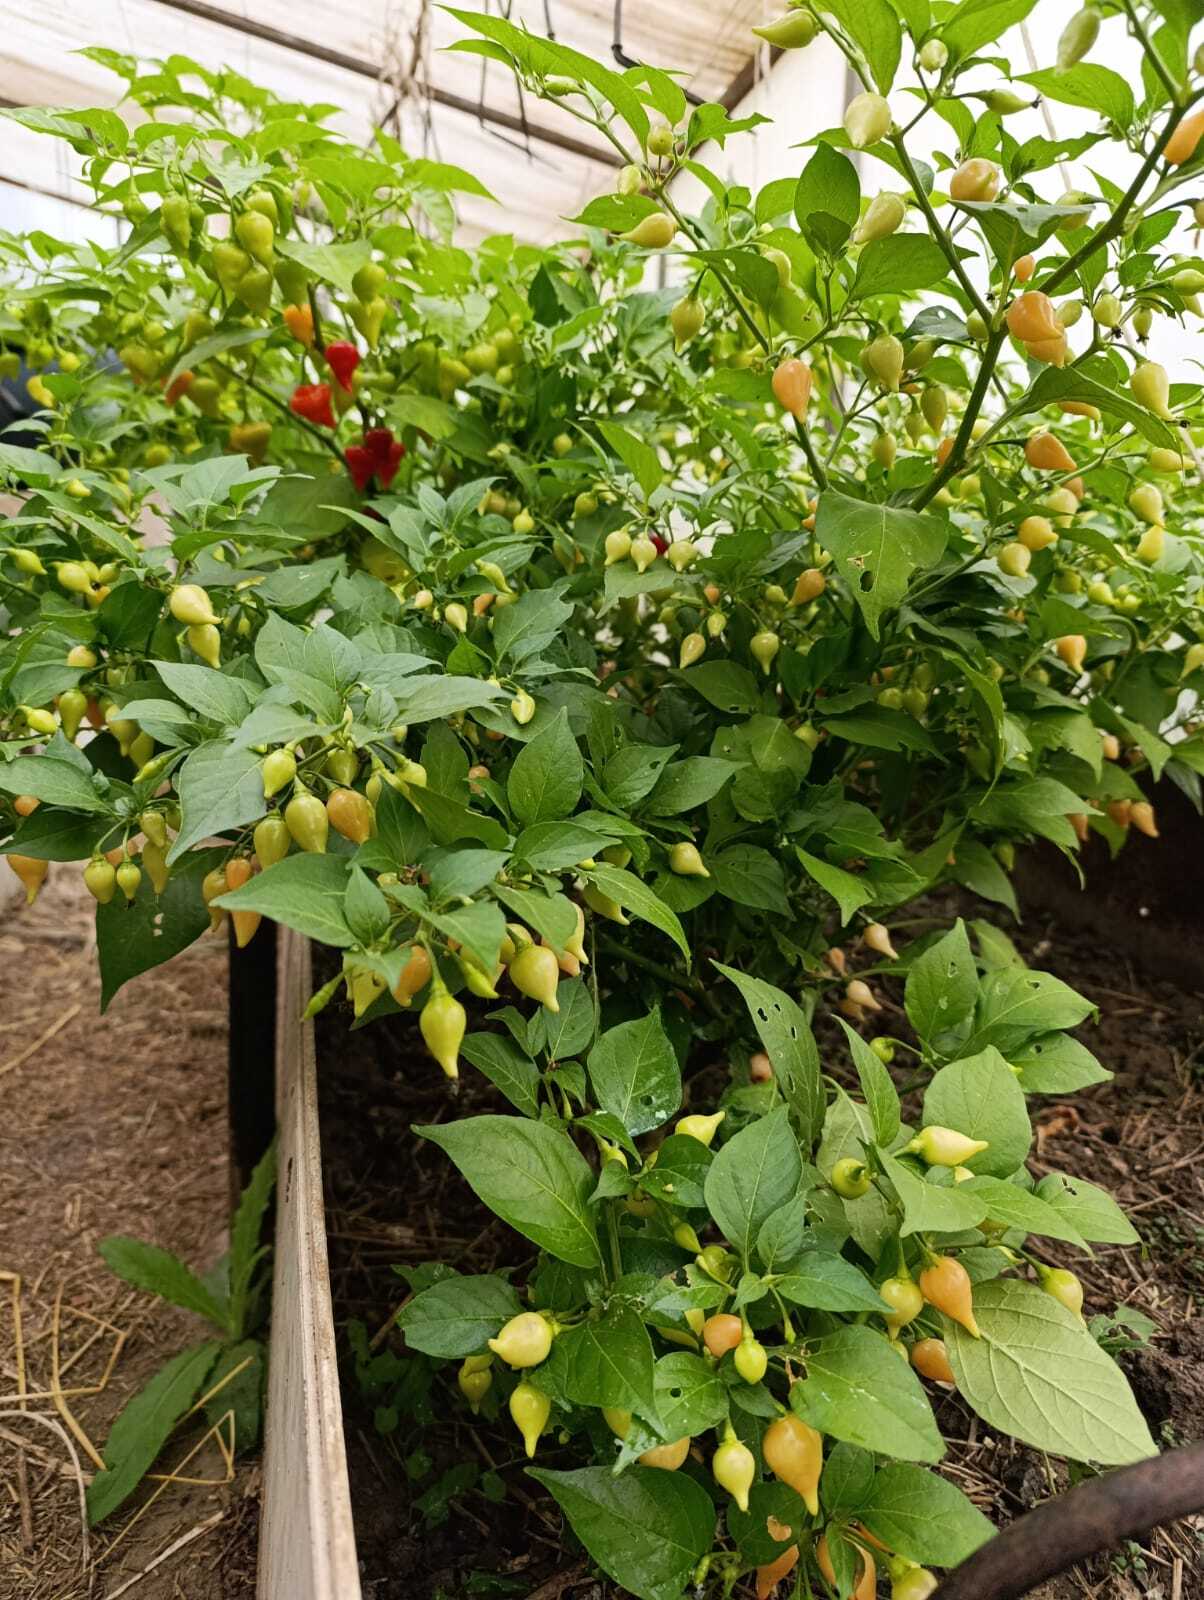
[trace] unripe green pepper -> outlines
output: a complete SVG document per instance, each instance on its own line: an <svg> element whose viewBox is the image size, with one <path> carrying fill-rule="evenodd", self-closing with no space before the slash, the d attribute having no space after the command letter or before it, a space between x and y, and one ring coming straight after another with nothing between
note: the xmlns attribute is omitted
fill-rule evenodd
<svg viewBox="0 0 1204 1600"><path fill-rule="evenodd" d="M1082 1284L1075 1274L1067 1269L1037 1266L1041 1289L1081 1319L1084 1294Z"/></svg>
<svg viewBox="0 0 1204 1600"><path fill-rule="evenodd" d="M94 857L84 869L83 876L85 886L96 901L102 905L107 905L113 900L117 887L116 868L103 857Z"/></svg>
<svg viewBox="0 0 1204 1600"><path fill-rule="evenodd" d="M832 1170L829 1181L833 1190L843 1198L852 1199L859 1198L867 1193L871 1186L871 1176L865 1163L853 1157L846 1157L837 1161Z"/></svg>
<svg viewBox="0 0 1204 1600"><path fill-rule="evenodd" d="M1057 49L1056 63L1058 70L1064 71L1081 61L1093 47L1099 32L1101 17L1097 8L1090 4L1084 6L1073 15L1060 36Z"/></svg>
<svg viewBox="0 0 1204 1600"><path fill-rule="evenodd" d="M237 219L234 226L235 235L240 245L259 263L265 267L273 265L275 228L272 218L257 210L246 210Z"/></svg>
<svg viewBox="0 0 1204 1600"><path fill-rule="evenodd" d="M890 191L884 191L876 196L853 231L852 242L856 244L865 244L894 234L905 219L907 207L905 197Z"/></svg>
<svg viewBox="0 0 1204 1600"><path fill-rule="evenodd" d="M748 1384L756 1384L762 1380L768 1367L768 1357L764 1348L752 1334L750 1329L746 1331L733 1356L734 1365L741 1378Z"/></svg>
<svg viewBox="0 0 1204 1600"><path fill-rule="evenodd" d="M936 1125L927 1125L906 1146L907 1152L918 1153L927 1164L953 1167L961 1165L988 1147L989 1142L972 1139L954 1130Z"/></svg>
<svg viewBox="0 0 1204 1600"><path fill-rule="evenodd" d="M507 966L511 981L519 992L538 1001L549 1012L558 1013L557 987L560 975L559 965L554 951L542 945L528 944L517 952Z"/></svg>
<svg viewBox="0 0 1204 1600"><path fill-rule="evenodd" d="M703 861L701 854L693 843L688 841L681 841L674 844L669 851L669 869L676 875L708 878L710 874Z"/></svg>
<svg viewBox="0 0 1204 1600"><path fill-rule="evenodd" d="M284 818L289 834L303 851L314 853L325 853L329 827L329 819L324 805L315 795L298 786L284 810Z"/></svg>
<svg viewBox="0 0 1204 1600"><path fill-rule="evenodd" d="M876 143L887 135L891 126L891 116L889 104L883 96L872 92L863 92L854 97L844 112L843 125L854 148L862 149Z"/></svg>
<svg viewBox="0 0 1204 1600"><path fill-rule="evenodd" d="M908 1277L896 1276L885 1280L879 1287L879 1295L891 1309L883 1318L892 1336L916 1319L923 1308L923 1296L918 1285Z"/></svg>
<svg viewBox="0 0 1204 1600"><path fill-rule="evenodd" d="M708 1115L692 1114L678 1120L674 1128L674 1134L690 1137L707 1147L711 1145L718 1129L727 1115L724 1110Z"/></svg>
<svg viewBox="0 0 1204 1600"><path fill-rule="evenodd" d="M457 1079L459 1049L467 1027L467 1015L463 1006L449 992L437 969L432 974L429 997L420 1013L419 1022L420 1030L428 1049L449 1079Z"/></svg>
<svg viewBox="0 0 1204 1600"><path fill-rule="evenodd" d="M509 1402L510 1414L524 1441L526 1455L530 1458L534 1457L539 1439L546 1428L551 1410L551 1402L549 1397L530 1383L524 1381L519 1383L511 1395Z"/></svg>
<svg viewBox="0 0 1204 1600"><path fill-rule="evenodd" d="M457 1380L460 1390L467 1400L473 1415L478 1414L481 1402L493 1384L492 1362L489 1357L480 1355L466 1357L459 1370Z"/></svg>

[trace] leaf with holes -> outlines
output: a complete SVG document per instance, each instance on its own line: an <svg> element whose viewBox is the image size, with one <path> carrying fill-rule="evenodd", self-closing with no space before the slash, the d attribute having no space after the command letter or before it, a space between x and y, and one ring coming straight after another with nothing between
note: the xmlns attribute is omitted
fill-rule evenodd
<svg viewBox="0 0 1204 1600"><path fill-rule="evenodd" d="M898 606L907 592L909 580L914 571L934 566L944 552L949 526L936 516L853 499L829 487L819 497L816 530L816 541L832 554L837 567L859 607L871 636L878 640L882 615Z"/></svg>

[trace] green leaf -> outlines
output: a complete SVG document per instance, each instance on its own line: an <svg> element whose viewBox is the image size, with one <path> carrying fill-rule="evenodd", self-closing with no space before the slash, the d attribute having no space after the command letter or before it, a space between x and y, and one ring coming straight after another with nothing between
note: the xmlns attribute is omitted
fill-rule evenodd
<svg viewBox="0 0 1204 1600"><path fill-rule="evenodd" d="M584 766L577 742L570 728L567 709L561 708L551 722L522 748L514 762L507 780L507 797L515 816L525 825L560 820L569 816L579 800L583 786Z"/></svg>
<svg viewBox="0 0 1204 1600"><path fill-rule="evenodd" d="M339 948L349 948L357 942L345 919L344 906L350 868L346 857L305 851L284 858L250 879L246 884L215 899L214 904L228 910L257 911L305 936Z"/></svg>
<svg viewBox="0 0 1204 1600"><path fill-rule="evenodd" d="M573 903L562 893L547 894L537 890L522 890L498 883L493 886L493 893L512 915L546 939L554 949L563 950L576 931L578 924L577 912Z"/></svg>
<svg viewBox="0 0 1204 1600"><path fill-rule="evenodd" d="M979 987L977 971L964 922L959 918L954 927L920 955L909 968L903 1000L909 1020L921 1040L930 1045L964 1028L973 1014Z"/></svg>
<svg viewBox="0 0 1204 1600"><path fill-rule="evenodd" d="M168 853L168 864L176 865L182 856L200 842L214 835L258 821L267 811L261 774L261 757L252 750L216 741L198 746L186 759L175 778L182 814L182 826Z"/></svg>
<svg viewBox="0 0 1204 1600"><path fill-rule="evenodd" d="M846 1036L870 1117L875 1142L886 1147L890 1146L899 1132L901 1121L899 1097L890 1074L883 1062L864 1040L842 1019L838 1019Z"/></svg>
<svg viewBox="0 0 1204 1600"><path fill-rule="evenodd" d="M720 1149L712 1164L704 1186L707 1209L728 1242L746 1264L750 1260L759 1230L768 1217L796 1193L802 1174L802 1164L798 1146L784 1108L766 1114L740 1131Z"/></svg>
<svg viewBox="0 0 1204 1600"><path fill-rule="evenodd" d="M976 1054L953 1062L936 1072L924 1095L924 1122L951 1128L973 1139L988 1140L988 1148L969 1158L965 1164L972 1171L1007 1177L1019 1169L1028 1155L1032 1134L1024 1093L1007 1061L991 1045Z"/></svg>
<svg viewBox="0 0 1204 1600"><path fill-rule="evenodd" d="M1082 1179L1052 1172L1041 1180L1035 1191L1036 1197L1058 1212L1090 1242L1126 1245L1138 1242L1139 1236L1114 1199L1102 1189Z"/></svg>
<svg viewBox="0 0 1204 1600"><path fill-rule="evenodd" d="M1045 99L1098 111L1126 132L1134 119L1134 97L1129 84L1120 74L1106 67L1089 62L1081 62L1068 69L1048 68L1020 75L1020 81L1031 84Z"/></svg>
<svg viewBox="0 0 1204 1600"><path fill-rule="evenodd" d="M415 1296L397 1313L397 1325L404 1333L408 1347L432 1356L452 1359L484 1352L488 1338L495 1336L503 1324L524 1309L517 1293L509 1283L494 1274L468 1277L454 1276L441 1279Z"/></svg>
<svg viewBox="0 0 1204 1600"><path fill-rule="evenodd" d="M680 1069L674 1048L663 1028L658 1010L641 1019L622 1023L601 1034L589 1054L588 1067L597 1106L616 1115L633 1137L659 1127L680 1107L682 1094Z"/></svg>
<svg viewBox="0 0 1204 1600"><path fill-rule="evenodd" d="M618 837L572 820L535 824L527 828L516 838L513 850L514 859L538 871L563 871L593 857Z"/></svg>
<svg viewBox="0 0 1204 1600"><path fill-rule="evenodd" d="M790 916L784 875L778 859L762 847L739 843L708 859L711 875L720 894L737 904L774 913L782 917Z"/></svg>
<svg viewBox="0 0 1204 1600"><path fill-rule="evenodd" d="M740 664L729 661L705 662L680 675L684 683L718 709L733 715L752 713L760 704L761 691L752 673Z"/></svg>
<svg viewBox="0 0 1204 1600"><path fill-rule="evenodd" d="M883 1544L912 1562L942 1566L957 1566L995 1535L996 1528L955 1484L921 1467L898 1461L886 1463L874 1476L867 1500L859 1508L864 1524Z"/></svg>
<svg viewBox="0 0 1204 1600"><path fill-rule="evenodd" d="M155 661L150 663L170 692L192 711L225 727L237 727L250 712L255 702L255 690L243 680L202 665Z"/></svg>
<svg viewBox="0 0 1204 1600"><path fill-rule="evenodd" d="M1156 1447L1122 1372L1091 1336L1081 1319L1032 1283L1001 1278L975 1287L975 1315L982 1337L976 1340L957 1324L950 1324L946 1342L960 1397L992 1427L1036 1449L1105 1466L1125 1465L1156 1453Z"/></svg>
<svg viewBox="0 0 1204 1600"><path fill-rule="evenodd" d="M480 1199L505 1222L557 1258L587 1269L599 1265L601 1257L587 1199L594 1182L591 1170L567 1134L545 1124L507 1116L482 1115L439 1126L418 1126L415 1131L445 1150Z"/></svg>
<svg viewBox="0 0 1204 1600"><path fill-rule="evenodd" d="M872 637L877 641L882 614L899 605L906 593L912 571L935 565L944 551L948 530L946 524L934 516L852 499L831 488L820 494L815 539L830 551L861 611Z"/></svg>
<svg viewBox="0 0 1204 1600"><path fill-rule="evenodd" d="M967 1053L991 1043L1007 1053L1035 1034L1075 1027L1094 1012L1095 1006L1053 975L1022 968L1011 967L988 973L982 981L974 1034L964 1045Z"/></svg>
<svg viewBox="0 0 1204 1600"><path fill-rule="evenodd" d="M665 1437L669 1441L688 1436L694 1437L721 1423L728 1415L728 1398L725 1386L716 1369L704 1357L685 1351L676 1351L661 1357L655 1367L655 1398Z"/></svg>
<svg viewBox="0 0 1204 1600"><path fill-rule="evenodd" d="M1086 1242L1071 1221L1034 1194L1014 1183L988 1176L977 1176L958 1185L958 1191L979 1196L985 1203L989 1219L1037 1236L1059 1239L1086 1249Z"/></svg>
<svg viewBox="0 0 1204 1600"><path fill-rule="evenodd" d="M99 1242L98 1251L112 1272L135 1287L144 1290L207 1319L223 1331L227 1331L227 1308L191 1270L172 1253L158 1246L126 1236L114 1235Z"/></svg>
<svg viewBox="0 0 1204 1600"><path fill-rule="evenodd" d="M534 1062L506 1035L476 1031L466 1035L461 1047L461 1055L484 1074L522 1114L533 1119L539 1116L538 1093L540 1078Z"/></svg>
<svg viewBox="0 0 1204 1600"><path fill-rule="evenodd" d="M775 1286L778 1293L792 1303L809 1308L833 1312L884 1312L884 1302L862 1272L850 1262L832 1252L810 1249L803 1253L795 1270L779 1279Z"/></svg>
<svg viewBox="0 0 1204 1600"><path fill-rule="evenodd" d="M13 795L30 794L48 805L64 807L76 812L107 813L112 808L97 792L92 777L73 763L47 754L35 756L19 756L9 762L0 762L0 790Z"/></svg>
<svg viewBox="0 0 1204 1600"><path fill-rule="evenodd" d="M831 864L797 846L795 852L806 873L838 903L842 923L850 922L860 907L874 901L878 892L872 882Z"/></svg>
<svg viewBox="0 0 1204 1600"><path fill-rule="evenodd" d="M556 1371L566 1398L575 1404L636 1410L651 1420L657 1417L653 1383L653 1352L649 1336L635 1308L620 1304L609 1308L601 1318L590 1318L560 1335L555 1344Z"/></svg>
<svg viewBox="0 0 1204 1600"><path fill-rule="evenodd" d="M796 183L793 204L794 214L804 235L814 247L833 253L841 248L858 219L860 210L860 183L853 163L828 143L820 141Z"/></svg>
<svg viewBox="0 0 1204 1600"><path fill-rule="evenodd" d="M552 1061L564 1061L584 1050L594 1036L596 1021L593 1001L588 985L581 978L561 978L557 992L559 1012L552 1013L541 1007L531 1019L529 1026L529 1042L532 1050L543 1050Z"/></svg>
<svg viewBox="0 0 1204 1600"><path fill-rule="evenodd" d="M229 1416L233 1418L235 1452L240 1453L254 1447L259 1438L263 1406L265 1355L264 1347L258 1339L248 1339L223 1347L206 1380L206 1392L213 1394L205 1406L205 1418L212 1428ZM241 1366L241 1371L225 1380Z"/></svg>
<svg viewBox="0 0 1204 1600"><path fill-rule="evenodd" d="M739 769L733 762L706 756L694 756L665 766L643 809L650 816L671 816L694 810L714 797Z"/></svg>
<svg viewBox="0 0 1204 1600"><path fill-rule="evenodd" d="M257 1164L235 1210L231 1225L228 1271L231 1332L235 1338L247 1333L248 1308L255 1269L263 1257L260 1244L265 1216L277 1177L277 1149L274 1141Z"/></svg>
<svg viewBox="0 0 1204 1600"><path fill-rule="evenodd" d="M759 1038L774 1067L775 1076L786 1098L800 1140L808 1149L821 1132L825 1113L825 1099L818 1052L813 1034L802 1010L790 996L775 986L716 962L716 969L735 984L742 995Z"/></svg>
<svg viewBox="0 0 1204 1600"><path fill-rule="evenodd" d="M151 1467L177 1422L188 1411L202 1390L221 1345L216 1340L191 1346L167 1363L123 1408L110 1430L103 1452L105 1469L94 1476L86 1491L89 1524L97 1525L121 1506Z"/></svg>
<svg viewBox="0 0 1204 1600"><path fill-rule="evenodd" d="M690 1476L636 1465L616 1479L607 1467L591 1467L563 1473L529 1467L527 1473L552 1493L588 1554L622 1589L642 1600L679 1600L692 1572L713 1541L715 1516L712 1500L704 1488Z"/></svg>
<svg viewBox="0 0 1204 1600"><path fill-rule="evenodd" d="M999 40L1007 30L1025 19L1034 8L1037 0L961 0L942 25L940 35L955 58L966 58L983 46Z"/></svg>
<svg viewBox="0 0 1204 1600"><path fill-rule="evenodd" d="M881 294L901 295L930 287L943 281L949 274L948 262L936 242L926 234L900 233L870 242L863 249L858 261L856 276L850 292L850 300Z"/></svg>
<svg viewBox="0 0 1204 1600"><path fill-rule="evenodd" d="M901 55L902 36L899 21L887 0L824 0L823 9L835 16L866 57L879 92L884 95L889 94Z"/></svg>
<svg viewBox="0 0 1204 1600"><path fill-rule="evenodd" d="M1070 1094L1096 1083L1110 1081L1113 1074L1103 1067L1092 1053L1076 1039L1064 1033L1050 1033L1030 1040L1009 1054L1010 1065L1019 1072L1019 1080L1024 1092L1057 1095Z"/></svg>
<svg viewBox="0 0 1204 1600"><path fill-rule="evenodd" d="M203 363L230 350L266 340L268 330L259 326L251 328L230 328L219 331L185 349L177 359L164 383L169 385L186 370L199 370Z"/></svg>
<svg viewBox="0 0 1204 1600"><path fill-rule="evenodd" d="M863 1325L847 1325L821 1339L808 1356L806 1377L790 1389L791 1408L826 1435L902 1460L938 1462L946 1452L927 1398L916 1375L891 1348L886 1337Z"/></svg>
<svg viewBox="0 0 1204 1600"><path fill-rule="evenodd" d="M121 986L138 975L173 958L200 937L209 926L209 915L201 894L201 878L222 859L224 851L193 851L175 866L162 894L156 896L148 876L144 872L133 903L126 904L121 894L107 905L98 905L95 918L101 986L101 1009L105 1010Z"/></svg>
<svg viewBox="0 0 1204 1600"><path fill-rule="evenodd" d="M493 622L493 647L499 664L508 660L515 663L524 661L546 649L562 630L573 610L554 589L526 590L515 603L503 609Z"/></svg>
<svg viewBox="0 0 1204 1600"><path fill-rule="evenodd" d="M698 1140L688 1135L671 1134L659 1147L657 1163L640 1174L638 1181L640 1188L670 1207L689 1210L705 1206L705 1186L707 1175L714 1161L711 1151Z"/></svg>
<svg viewBox="0 0 1204 1600"><path fill-rule="evenodd" d="M879 1156L886 1174L893 1186L903 1210L903 1221L899 1231L902 1238L916 1233L956 1233L976 1226L988 1214L986 1201L967 1192L968 1185L943 1185L928 1181L916 1168L881 1151Z"/></svg>
<svg viewBox="0 0 1204 1600"><path fill-rule="evenodd" d="M587 873L588 879L607 897L617 902L619 906L668 935L678 947L689 964L691 954L690 948L678 917L647 885L628 871L603 863L599 863Z"/></svg>
<svg viewBox="0 0 1204 1600"><path fill-rule="evenodd" d="M1100 410L1133 426L1152 444L1175 449L1178 436L1176 431L1116 387L1098 381L1081 368L1063 368L1046 367L1021 402L1015 415L1023 415L1052 405L1064 399L1077 399L1096 405Z"/></svg>
<svg viewBox="0 0 1204 1600"><path fill-rule="evenodd" d="M598 423L599 431L635 478L647 500L663 481L663 472L655 449L619 423L601 419Z"/></svg>

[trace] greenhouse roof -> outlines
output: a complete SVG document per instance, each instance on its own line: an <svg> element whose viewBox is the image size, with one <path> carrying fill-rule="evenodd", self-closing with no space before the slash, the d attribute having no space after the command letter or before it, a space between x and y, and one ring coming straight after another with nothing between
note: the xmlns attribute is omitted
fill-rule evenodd
<svg viewBox="0 0 1204 1600"><path fill-rule="evenodd" d="M504 229L536 242L550 237L604 182L617 157L607 144L560 107L523 95L506 65L448 48L471 30L446 9L418 0L267 0L253 7L240 0L9 0L0 50L0 101L9 106L112 107L121 99L122 85L110 70L78 52L92 45L143 57L188 56L210 70L229 68L289 99L337 105L336 126L365 142L378 125L399 136L409 153L456 164L472 172L505 206L505 211L470 196L459 208L471 234ZM690 95L734 107L768 64L768 50L754 56L749 28L766 14L760 0L704 0L657 6L612 0L514 0L506 7L468 2L466 9L497 14L609 64L637 59L674 70ZM80 233L84 219L68 214L91 200L63 143L10 124L0 151L0 226Z"/></svg>

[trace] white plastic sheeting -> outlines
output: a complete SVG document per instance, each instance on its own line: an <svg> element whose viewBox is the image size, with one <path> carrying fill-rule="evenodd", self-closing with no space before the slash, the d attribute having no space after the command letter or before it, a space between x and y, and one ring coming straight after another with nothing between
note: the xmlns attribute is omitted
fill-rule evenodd
<svg viewBox="0 0 1204 1600"><path fill-rule="evenodd" d="M365 143L380 122L399 134L408 152L450 162L472 171L500 203L467 200L459 207L470 234L504 230L537 242L555 236L586 199L605 188L613 151L560 107L522 97L505 66L445 48L471 31L439 5L418 0L140 0L6 0L0 37L0 102L75 108L117 105L123 85L111 72L75 53L90 44L144 58L188 56L210 69L229 67L289 99L338 105L335 125ZM630 0L620 12L623 49L631 56L681 73L681 83L703 99L723 99L754 56L750 25L773 11L764 0ZM0 226L14 230L33 225L78 236L96 222L55 201L55 196L87 205L90 191L76 179L77 160L59 141L6 124L0 151ZM463 0L463 10L508 11L509 19L613 65L614 0ZM600 162L523 131L523 121L598 149ZM488 113L520 126L499 126Z"/></svg>

